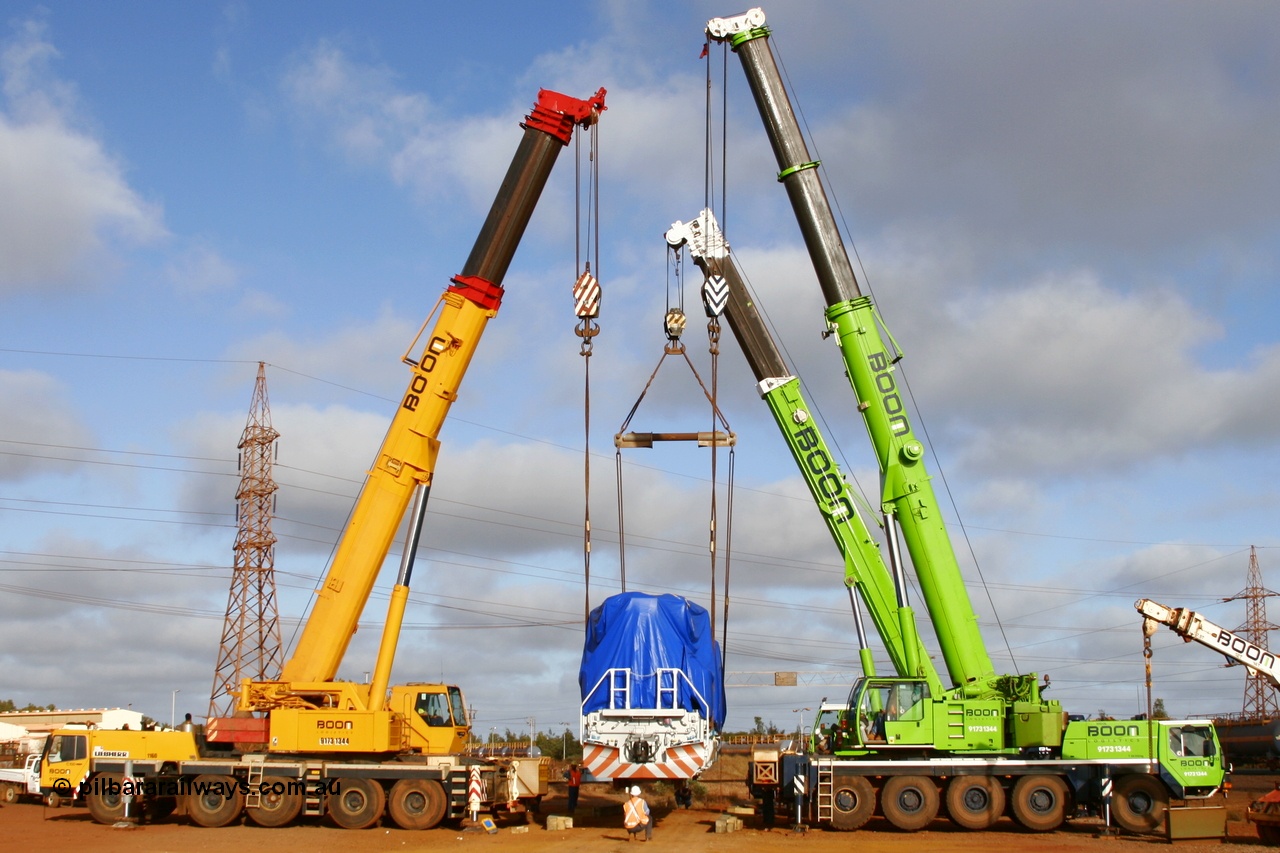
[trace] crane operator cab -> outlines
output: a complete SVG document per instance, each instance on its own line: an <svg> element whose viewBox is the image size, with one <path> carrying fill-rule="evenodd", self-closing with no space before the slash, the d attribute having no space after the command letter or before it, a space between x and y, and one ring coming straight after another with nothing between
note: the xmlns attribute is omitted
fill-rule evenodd
<svg viewBox="0 0 1280 853"><path fill-rule="evenodd" d="M470 737L470 726L463 693L457 686L431 683L412 683L392 686L389 706L400 714L407 726L407 734L412 750L430 755L449 755L464 752Z"/></svg>
<svg viewBox="0 0 1280 853"><path fill-rule="evenodd" d="M907 729L913 729L925 719L925 701L928 697L928 686L923 680L881 680L863 679L856 684L850 707L857 710L857 725L855 731L859 732L863 743L870 745L888 745L900 741L904 732L902 724L908 724Z"/></svg>
<svg viewBox="0 0 1280 853"><path fill-rule="evenodd" d="M418 693L415 709L420 718L426 722L429 726L440 727L452 725L450 712L446 695L441 693Z"/></svg>

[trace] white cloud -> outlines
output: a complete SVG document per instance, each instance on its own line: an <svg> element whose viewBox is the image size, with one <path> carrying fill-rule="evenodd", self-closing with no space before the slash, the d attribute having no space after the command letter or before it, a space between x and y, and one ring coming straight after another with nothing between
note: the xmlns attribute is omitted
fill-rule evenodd
<svg viewBox="0 0 1280 853"><path fill-rule="evenodd" d="M810 84L797 93L827 156L844 177L841 188L873 230L893 221L962 225L990 264L1005 264L1047 244L1076 250L1088 245L1093 263L1132 261L1139 254L1162 263L1224 241L1238 247L1274 228L1274 198L1280 174L1270 153L1280 139L1280 79L1266 55L1279 23L1273 10L1258 6L1188 7L1178 16L1159 16L1160 5L1087 3L1068 11L997 2L964 9L907 3L868 7L857 14L797 15L789 9L778 10L774 40ZM824 100L819 79L837 74L850 81L853 97ZM850 50L813 50L814 40L848 40Z"/></svg>
<svg viewBox="0 0 1280 853"><path fill-rule="evenodd" d="M1094 270L1048 271L1031 280L996 288L975 287L966 245L956 241L904 238L900 231L888 240L871 244L866 253L874 262L877 301L890 331L907 353L902 364L935 442L947 445L949 458L963 462L966 477L1040 477L1091 472L1173 458L1193 448L1228 447L1243 441L1280 442L1280 428L1262 410L1280 394L1280 345L1264 345L1229 366L1208 366L1201 353L1225 334L1219 322L1171 287L1123 288ZM847 421L855 401L843 376L840 352L819 338L822 304L806 255L797 249L764 250L734 247L740 268L748 268L761 305L817 402Z"/></svg>
<svg viewBox="0 0 1280 853"><path fill-rule="evenodd" d="M301 371L311 378L322 377L329 382L356 388L373 388L389 398L386 409L388 419L409 378L408 368L400 360L417 333L419 328L385 308L374 319L356 319L335 329L321 328L304 339L279 330L236 342L228 353L228 358L261 361ZM293 381L288 372L269 372L271 386Z"/></svg>
<svg viewBox="0 0 1280 853"><path fill-rule="evenodd" d="M585 99L606 81L633 76L637 65L611 53L616 36L585 50L572 49L540 57L527 91L496 113L444 115L427 95L406 89L388 68L353 60L341 46L324 41L299 57L284 77L283 92L303 120L320 126L335 149L354 164L384 169L397 184L408 188L421 200L441 198L461 191L475 210L486 210L512 156L520 122L533 106L539 86ZM654 89L619 86L608 91L601 139L612 176L647 197L667 194L649 180L631 176L665 173L675 182L692 185L700 181L701 156L671 158L670 150L700 151L700 129L694 124L670 120L687 105L701 103L701 81L685 73ZM560 219L569 215L563 192L552 190L543 201Z"/></svg>
<svg viewBox="0 0 1280 853"><path fill-rule="evenodd" d="M196 294L223 292L233 288L240 278L240 271L215 250L205 245L195 245L176 257L167 266L165 271L168 279L181 292Z"/></svg>
<svg viewBox="0 0 1280 853"><path fill-rule="evenodd" d="M1076 12L992 3L954 13L921 3L856 9L834 2L769 10L832 186L838 188L937 444L955 461L959 503L979 516L974 538L995 605L968 578L998 670L1010 659L988 610L1001 613L1019 666L1047 671L1073 711L1130 710L1141 675L1134 579L1171 598L1235 591L1233 564L1209 565L1191 549L1145 549L1132 540L1234 541L1276 508L1269 462L1280 357L1264 331L1250 328L1237 364L1223 354L1241 324L1232 295L1273 268L1274 190L1275 90L1270 33L1236 8L1161 18L1142 2ZM392 184L468 235L480 224L539 85L580 97L606 85L610 109L601 120L605 312L592 366L594 446L606 444L661 351L662 229L703 205L701 15L612 2L539 55L476 66L427 64L358 15L332 28L343 40L315 41L315 28L277 32L265 62L235 39L241 5L220 26L213 70L230 90L279 76L279 55L307 39L274 96L356 176L319 169L303 176L313 189L357 195L341 214L374 223L358 184ZM445 678L462 684L481 711L480 729L572 719L580 625L582 598L582 456L582 367L568 312L568 276L552 260L572 222L569 166L562 163L544 195L501 314L487 334L449 419L396 679ZM214 199L199 230L212 236L154 264L224 302L271 309L245 341L184 301L162 315L169 340L268 364L280 445L277 562L285 617L300 615L408 376L398 357L415 332L421 306L366 316L363 258L331 264L342 242L308 243L326 212L302 209L279 229L240 230ZM159 362L95 383L93 424L145 452L197 455L212 474L150 474L150 464L86 468L84 501L139 518L102 520L88 543L80 515L18 547L49 554L229 560L236 441L244 425L250 367L238 364L241 392L190 367ZM722 342L720 399L740 436L730 669L854 667L853 633L837 555L731 342ZM828 422L874 495L873 459L833 342L821 340L822 300L735 57L729 56L728 236ZM15 668L30 700L77 703L126 683L130 700L167 711L172 688L180 706L201 713L220 622L215 618L145 614L114 603L220 611L227 582L122 583L104 570L84 586L99 607L28 596L39 614L101 629L104 641L128 647L105 669L48 676L49 660L69 660L70 644L24 649ZM158 216L129 195L125 170L77 117L75 89L46 73L57 51L30 27L6 55L2 140L55 174L98 179L53 187L67 221L57 253L35 232L10 252L0 233L0 283L14 258L79 257L63 275L92 266ZM708 596L706 456L663 450L637 455L628 471L628 578L633 586ZM70 367L62 386L37 374L0 377L0 403L10 422L45 442L76 428ZM227 161L287 200L313 139L276 151L270 121L252 127L254 161L238 160L245 127L221 124ZM594 604L617 587L616 507L608 452L594 460ZM376 261L393 276L460 261L465 248L414 235ZM701 401L686 386L655 389L636 428L684 427ZM818 689L734 694L736 724L756 713L786 724ZM383 575L342 673L358 679L373 657L389 580ZM65 502L65 489L26 458L2 473L49 487L18 499ZM263 284L213 248L234 245L259 268L289 253L288 274ZM162 504L183 509L160 524L120 503ZM1216 672L1216 660L1190 648L1187 667ZM1162 583L1157 566L1202 568ZM451 104L457 83L487 96ZM305 297L289 305L288 281L307 282ZM142 655L128 631L159 639ZM705 365L701 329L685 341ZM192 117L212 115L218 104L193 103ZM5 582L34 577L7 563ZM1235 453L1240 466L1214 466L1214 457ZM257 290L227 292L242 274ZM149 548L111 542L145 534ZM1252 323L1266 329L1266 300Z"/></svg>
<svg viewBox="0 0 1280 853"><path fill-rule="evenodd" d="M91 432L82 421L73 404L71 391L55 378L36 371L14 371L0 370L0 411L4 412L3 442L0 446L5 452L0 455L0 481L13 481L22 479L40 471L68 470L64 467L50 467L50 463L41 460L42 447L53 445L83 447L92 445Z"/></svg>
<svg viewBox="0 0 1280 853"><path fill-rule="evenodd" d="M6 109L0 113L0 293L56 286L80 285L100 277L103 266L114 263L116 241L126 244L149 243L165 234L159 207L142 199L128 184L123 169L96 138L71 126L75 118L73 89L53 78L45 65L57 55L38 24L27 23L0 51Z"/></svg>
<svg viewBox="0 0 1280 853"><path fill-rule="evenodd" d="M270 293L257 290L246 290L235 309L235 313L245 316L280 318L287 317L291 312L290 306L278 297Z"/></svg>
<svg viewBox="0 0 1280 853"><path fill-rule="evenodd" d="M969 441L964 460L975 469L989 471L1079 471L1177 455L1191 448L1231 445L1245 438L1280 439L1280 430L1260 418L1259 402L1280 395L1280 348L1266 347L1249 362L1222 369L1201 365L1196 352L1222 331L1173 291L1157 290L1123 293L1107 287L1087 272L1070 275L1047 275L1021 289L959 298L948 305L948 319L921 340L911 376L931 412Z"/></svg>
<svg viewBox="0 0 1280 853"><path fill-rule="evenodd" d="M457 127L439 124L434 105L426 95L403 91L391 69L353 61L339 45L324 40L296 58L282 80L283 93L304 121L317 123L335 148L347 159L358 165L385 169L397 183L409 186L424 198L440 192L442 180L450 174L441 160L456 134L467 135Z"/></svg>
<svg viewBox="0 0 1280 853"><path fill-rule="evenodd" d="M327 552L343 526L367 469L386 431L388 418L338 405L322 407L276 402L271 403L271 424L280 434L273 475L279 487L276 502L278 517L277 536L293 540L281 550L305 553ZM203 413L174 430L190 455L205 459L235 459L237 445L248 418L247 398L245 413ZM186 510L204 513L226 513L234 506L237 474L233 464L229 464L216 488L211 488L208 477L185 481L179 502Z"/></svg>

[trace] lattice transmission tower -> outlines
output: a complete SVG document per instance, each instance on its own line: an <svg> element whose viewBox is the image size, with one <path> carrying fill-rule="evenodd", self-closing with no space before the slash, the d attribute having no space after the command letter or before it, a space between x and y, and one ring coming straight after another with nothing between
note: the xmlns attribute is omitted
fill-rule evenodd
<svg viewBox="0 0 1280 853"><path fill-rule="evenodd" d="M274 574L274 546L276 539L271 530L276 484L271 475L278 433L271 425L264 364L260 362L248 419L239 444L241 477L236 496L238 529L227 609L210 700L209 717L229 716L234 712L241 679L248 678L259 681L277 679L282 667L282 650Z"/></svg>
<svg viewBox="0 0 1280 853"><path fill-rule="evenodd" d="M1235 630L1245 639L1264 649L1270 649L1269 632L1278 627L1267 620L1265 599L1276 594L1264 587L1255 547L1251 546L1246 589L1224 601L1244 599L1246 603L1246 621ZM1280 705L1277 701L1275 690L1265 677L1246 674L1242 713L1242 719L1274 719L1280 712Z"/></svg>

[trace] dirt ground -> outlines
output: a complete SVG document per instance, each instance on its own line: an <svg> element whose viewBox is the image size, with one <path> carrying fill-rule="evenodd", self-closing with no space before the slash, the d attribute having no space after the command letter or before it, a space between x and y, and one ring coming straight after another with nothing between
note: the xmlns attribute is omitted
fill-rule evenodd
<svg viewBox="0 0 1280 853"><path fill-rule="evenodd" d="M0 849L46 851L77 849L125 853L140 851L208 851L212 853L262 853L279 850L305 849L318 853L330 851L427 851L445 847L511 853L609 851L630 844L621 826L620 797L604 785L584 785L572 830L546 831L545 816L564 813L564 787L555 784L539 815L529 824L514 820L500 825L496 834L447 826L423 832L403 831L389 823L364 831L343 830L314 820L279 829L265 829L247 823L211 830L173 819L123 830L94 823L84 808L52 809L26 802L0 807ZM1059 853L1143 853L1169 844L1160 837L1100 836L1098 821L1078 819L1055 833L1027 834L1005 818L992 831L963 832L941 817L926 831L909 834L895 830L878 817L857 833L842 833L814 830L796 835L781 814L778 828L765 832L757 816L742 816L744 829L731 833L714 833L715 820L730 807L744 803L741 775L717 777L715 767L702 779L707 796L690 810L675 810L668 794L647 794L656 818L653 843L669 850L715 853L722 851L836 853L885 853L889 851L987 851L1005 849ZM1178 842L1175 846L1185 853L1204 850L1263 849L1253 825L1244 820L1244 808L1259 794L1273 789L1280 777L1236 775L1229 800L1228 838L1221 842Z"/></svg>

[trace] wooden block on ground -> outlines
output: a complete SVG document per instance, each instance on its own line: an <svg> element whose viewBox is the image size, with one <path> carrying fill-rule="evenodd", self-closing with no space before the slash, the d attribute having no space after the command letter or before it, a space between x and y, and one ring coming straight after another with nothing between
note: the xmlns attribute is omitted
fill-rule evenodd
<svg viewBox="0 0 1280 853"><path fill-rule="evenodd" d="M741 819L729 814L725 814L718 817L715 822L715 833L728 833L737 831L742 829L743 823Z"/></svg>

